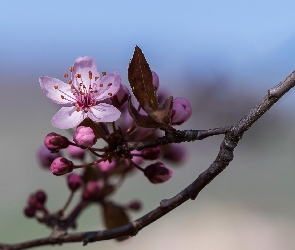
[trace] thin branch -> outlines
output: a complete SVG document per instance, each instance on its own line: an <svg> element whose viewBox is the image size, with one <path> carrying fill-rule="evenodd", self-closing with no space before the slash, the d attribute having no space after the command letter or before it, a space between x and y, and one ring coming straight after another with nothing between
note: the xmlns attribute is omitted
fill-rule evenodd
<svg viewBox="0 0 295 250"><path fill-rule="evenodd" d="M164 145L174 143L189 142L197 140L202 140L208 137L216 135L225 134L230 131L230 129L233 127L229 126L225 126L225 127L216 128L207 130L177 130L173 133L169 133L162 137L160 137L154 140L145 142L128 142L127 141L126 146L129 151L131 151L135 149L137 150L141 150L147 148L155 147L160 145Z"/></svg>
<svg viewBox="0 0 295 250"><path fill-rule="evenodd" d="M142 149L146 147L152 147L174 142L178 143L184 141L200 140L212 135L218 134L217 131L221 131L221 134L225 133L225 137L221 144L219 153L214 161L209 168L199 175L197 179L186 188L172 198L161 201L160 206L138 219L124 226L109 230L89 232L76 233L65 235L58 237L50 237L38 239L17 244L0 244L0 249L9 250L23 249L50 244L52 245L73 242L81 242L85 245L90 242L113 239L123 236L134 236L142 229L160 218L185 202L190 199L195 199L201 190L207 185L219 174L227 167L234 157L233 152L244 132L248 130L267 110L295 85L295 72L292 72L289 76L276 86L270 89L262 101L255 107L246 116L233 126L200 132L201 130L177 131L177 135L173 135L169 134L154 141L143 143L130 143L126 146L130 149Z"/></svg>

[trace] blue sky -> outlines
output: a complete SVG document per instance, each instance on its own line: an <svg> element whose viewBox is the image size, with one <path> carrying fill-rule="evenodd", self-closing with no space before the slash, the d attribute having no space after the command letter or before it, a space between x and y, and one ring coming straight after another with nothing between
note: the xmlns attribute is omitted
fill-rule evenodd
<svg viewBox="0 0 295 250"><path fill-rule="evenodd" d="M232 0L198 1L189 0L185 1L168 0L158 1L153 0L147 1L116 0L102 1L39 1L35 0L25 1L2 1L0 3L1 10L0 21L1 40L0 47L1 58L0 63L2 79L11 78L11 73L17 71L19 75L29 74L31 78L41 75L48 75L58 77L69 68L77 57L87 55L95 57L100 71L111 71L116 68L123 77L126 77L126 69L135 45L139 45L144 52L151 66L162 78L173 79L177 82L181 80L184 73L202 73L210 75L212 70L237 75L237 79L245 77L248 83L257 77L261 80L279 80L295 68L294 50L295 34L294 1L236 1Z"/></svg>

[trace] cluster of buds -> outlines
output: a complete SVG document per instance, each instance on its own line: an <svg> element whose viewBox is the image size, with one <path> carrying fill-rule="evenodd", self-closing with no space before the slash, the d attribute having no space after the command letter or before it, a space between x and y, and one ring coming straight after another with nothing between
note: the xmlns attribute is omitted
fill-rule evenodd
<svg viewBox="0 0 295 250"><path fill-rule="evenodd" d="M78 58L70 69L72 78L65 83L57 79L46 77L40 77L40 85L44 93L53 101L59 104L72 104L72 107L63 107L52 119L53 126L62 129L75 128L73 137L69 138L56 133L49 133L44 140L45 149L40 150L38 155L40 163L45 167L49 166L52 173L57 176L66 175L66 180L71 195L65 206L56 213L49 213L45 207L40 205L45 203L35 202L37 195L35 194L29 200L25 213L28 217L35 217L35 212L43 210L48 219L42 219L48 225L52 225L52 216L61 225L73 226L75 221L69 222L70 217L72 221L81 209L90 203L98 203L104 211L103 215L106 227L111 228L129 222L127 210L138 211L142 204L138 201L133 201L122 205L110 200L110 196L118 189L129 173L136 170L141 171L150 183L157 184L166 182L172 177L173 173L165 164L165 160L176 162L183 161L185 154L184 148L180 145L168 145L149 148L130 147L130 145L159 138L161 130L171 134L176 131L173 126L182 124L190 118L192 111L190 103L184 98L176 98L170 97L160 102L164 94L159 94L160 88L160 83L158 75L150 69L140 49L137 46L128 70L128 78L134 95L138 103L134 105L131 100L131 96L127 87L123 85L117 72L108 75L104 72L101 77L97 71L95 61L90 57ZM63 217L73 195L81 189L81 197L74 209L67 218ZM100 141L104 141L107 146L100 147ZM65 153L70 157L65 157ZM66 72L65 77L69 76Z"/></svg>

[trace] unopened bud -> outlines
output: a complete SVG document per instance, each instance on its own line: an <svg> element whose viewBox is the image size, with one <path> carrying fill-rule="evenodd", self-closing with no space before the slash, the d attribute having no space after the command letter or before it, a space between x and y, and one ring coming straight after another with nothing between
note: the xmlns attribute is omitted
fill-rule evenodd
<svg viewBox="0 0 295 250"><path fill-rule="evenodd" d="M103 182L91 181L89 182L88 182L83 192L83 200L94 200L98 198L98 197L102 195L103 191L103 186L104 186Z"/></svg>
<svg viewBox="0 0 295 250"><path fill-rule="evenodd" d="M152 72L153 84L156 90L158 90L159 86L159 78L157 74L153 71Z"/></svg>
<svg viewBox="0 0 295 250"><path fill-rule="evenodd" d="M58 176L61 175L71 172L73 169L73 162L70 161L65 158L61 157L57 157L52 163L50 167L51 171L53 174Z"/></svg>
<svg viewBox="0 0 295 250"><path fill-rule="evenodd" d="M132 149L131 154L137 154L133 156L132 157L132 161L138 165L141 165L143 163L143 159L141 155L141 151L133 150Z"/></svg>
<svg viewBox="0 0 295 250"><path fill-rule="evenodd" d="M183 161L186 155L186 151L184 146L183 145L175 144L169 144L165 149L163 154L163 158L164 158L171 161L175 162L179 162Z"/></svg>
<svg viewBox="0 0 295 250"><path fill-rule="evenodd" d="M45 191L41 190L38 190L35 194L36 199L39 203L44 204L46 202L47 198L47 193L46 195Z"/></svg>
<svg viewBox="0 0 295 250"><path fill-rule="evenodd" d="M37 158L39 162L40 165L45 168L49 168L54 159L61 156L62 155L58 152L52 152L48 150L48 148L43 145L39 148L39 149L37 153Z"/></svg>
<svg viewBox="0 0 295 250"><path fill-rule="evenodd" d="M116 166L116 161L109 162L108 160L106 161L99 162L98 164L97 164L100 171L103 172L109 172L115 168Z"/></svg>
<svg viewBox="0 0 295 250"><path fill-rule="evenodd" d="M121 84L119 89L117 93L112 97L111 98L112 105L119 109L123 104L127 101L130 94L128 89L125 85Z"/></svg>
<svg viewBox="0 0 295 250"><path fill-rule="evenodd" d="M32 208L34 207L29 206L27 207L25 207L23 211L25 216L29 218L34 218L36 213L36 209Z"/></svg>
<svg viewBox="0 0 295 250"><path fill-rule="evenodd" d="M69 145L69 140L65 137L61 135L57 134L53 132L51 133L50 133L45 137L44 142L45 145L50 151L55 152L59 151L60 149L67 148Z"/></svg>
<svg viewBox="0 0 295 250"><path fill-rule="evenodd" d="M144 159L149 160L155 160L159 158L161 154L161 149L158 145L157 147L151 148L146 149L142 150L142 155Z"/></svg>
<svg viewBox="0 0 295 250"><path fill-rule="evenodd" d="M67 151L71 157L78 159L84 159L85 155L85 150L73 145L69 145L69 148L68 146Z"/></svg>
<svg viewBox="0 0 295 250"><path fill-rule="evenodd" d="M74 142L82 148L87 148L91 147L96 143L97 139L92 128L83 126L79 126L76 130L73 137Z"/></svg>
<svg viewBox="0 0 295 250"><path fill-rule="evenodd" d="M171 117L172 123L170 124L175 125L180 125L188 120L192 114L192 108L188 100L184 98L180 97L178 97L173 100L172 116Z"/></svg>
<svg viewBox="0 0 295 250"><path fill-rule="evenodd" d="M73 192L74 192L79 189L82 185L83 184L83 180L82 180L81 176L75 173L71 173L71 174L67 176L67 182L69 189Z"/></svg>
<svg viewBox="0 0 295 250"><path fill-rule="evenodd" d="M140 201L136 200L132 201L127 205L128 208L134 211L139 211L142 207L142 203Z"/></svg>
<svg viewBox="0 0 295 250"><path fill-rule="evenodd" d="M159 162L157 162L148 166L144 169L144 174L149 180L151 182L155 184L162 183L167 181L172 177L173 173L172 171L167 168L166 167L163 163Z"/></svg>

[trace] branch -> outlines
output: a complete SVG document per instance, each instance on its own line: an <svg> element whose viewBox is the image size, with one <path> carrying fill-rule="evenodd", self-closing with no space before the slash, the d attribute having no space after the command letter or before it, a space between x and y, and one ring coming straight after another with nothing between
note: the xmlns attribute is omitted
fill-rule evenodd
<svg viewBox="0 0 295 250"><path fill-rule="evenodd" d="M131 151L135 149L137 150L141 150L147 148L155 147L160 145L164 145L174 143L189 142L197 140L202 140L208 137L216 135L225 134L230 131L231 127L232 126L226 126L224 127L217 128L206 130L184 130L182 131L178 130L172 133L168 133L164 136L151 141L143 142L128 142L126 143L126 147L128 151Z"/></svg>
<svg viewBox="0 0 295 250"><path fill-rule="evenodd" d="M123 236L134 236L142 229L155 221L190 199L194 200L202 189L207 185L219 174L227 167L234 157L233 152L243 134L275 103L286 93L295 86L295 72L292 72L289 76L276 86L270 89L262 101L255 107L242 119L233 126L209 130L199 130L177 131L177 135L173 135L169 134L153 141L142 143L129 143L127 146L131 149L142 149L146 147L151 147L168 143L174 142L178 143L184 141L200 140L212 135L225 133L225 137L221 144L219 153L209 168L199 175L197 179L182 191L170 199L161 200L160 206L138 219L124 226L109 230L89 232L76 233L65 235L58 237L50 237L38 239L17 244L0 244L0 249L9 250L24 249L32 247L51 244L51 245L74 242L81 242L85 245L90 242L113 239Z"/></svg>

